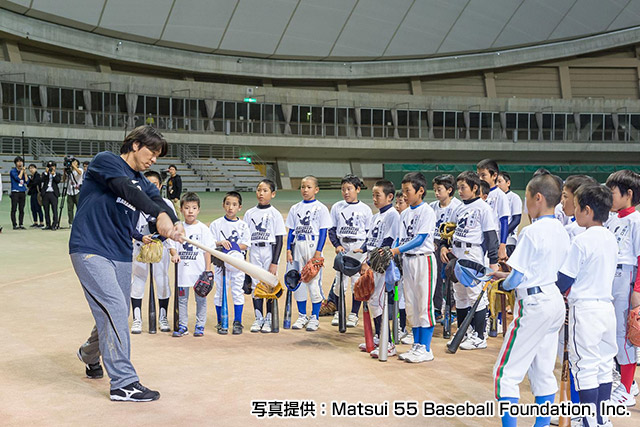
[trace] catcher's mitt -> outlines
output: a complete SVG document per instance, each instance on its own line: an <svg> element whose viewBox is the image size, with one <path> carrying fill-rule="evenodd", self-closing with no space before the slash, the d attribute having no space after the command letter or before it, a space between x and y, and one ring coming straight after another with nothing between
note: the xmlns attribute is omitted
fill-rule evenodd
<svg viewBox="0 0 640 427"><path fill-rule="evenodd" d="M324 264L324 258L320 257L311 258L303 268L301 272L301 282L308 283L315 278L318 273Z"/></svg>
<svg viewBox="0 0 640 427"><path fill-rule="evenodd" d="M440 225L439 230L441 240L449 246L451 245L451 241L455 232L456 226L457 224L453 222L445 222Z"/></svg>
<svg viewBox="0 0 640 427"><path fill-rule="evenodd" d="M368 301L373 293L375 286L374 278L372 269L368 269L365 273L360 276L354 284L353 293L355 300L360 301Z"/></svg>
<svg viewBox="0 0 640 427"><path fill-rule="evenodd" d="M261 281L256 285L254 292L254 297L256 298L273 299L277 299L282 295L283 291L282 285L278 282L276 286L270 285Z"/></svg>
<svg viewBox="0 0 640 427"><path fill-rule="evenodd" d="M384 247L380 248L376 248L369 252L369 263L372 269L377 273L384 274L393 259L393 256L389 247Z"/></svg>
<svg viewBox="0 0 640 427"><path fill-rule="evenodd" d="M154 239L151 243L144 244L141 248L136 260L143 263L157 263L161 261L163 254L163 250L164 250L162 242L159 240Z"/></svg>
<svg viewBox="0 0 640 427"><path fill-rule="evenodd" d="M204 271L198 278L194 286L194 291L198 296L202 297L206 297L210 293L213 288L214 284L214 277L212 271Z"/></svg>
<svg viewBox="0 0 640 427"><path fill-rule="evenodd" d="M629 341L629 342L635 346L640 346L640 306L639 306L629 311L627 322L627 332L626 337Z"/></svg>

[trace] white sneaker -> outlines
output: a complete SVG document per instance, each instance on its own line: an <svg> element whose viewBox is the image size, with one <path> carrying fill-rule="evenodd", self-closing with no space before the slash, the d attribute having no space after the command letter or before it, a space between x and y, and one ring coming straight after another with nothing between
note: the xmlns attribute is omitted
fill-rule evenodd
<svg viewBox="0 0 640 427"><path fill-rule="evenodd" d="M465 334L461 342L461 345L468 340L473 337L475 332L470 328L469 328ZM455 333L453 336L446 344L448 346L452 343L454 336L455 338Z"/></svg>
<svg viewBox="0 0 640 427"><path fill-rule="evenodd" d="M611 394L610 398L611 402L626 406L628 407L635 406L636 402L635 397L630 393L626 392L626 387L621 383Z"/></svg>
<svg viewBox="0 0 640 427"><path fill-rule="evenodd" d="M349 313L346 324L347 327L352 328L357 326L359 320L357 314L353 313Z"/></svg>
<svg viewBox="0 0 640 427"><path fill-rule="evenodd" d="M413 335L412 333L405 330L403 334L399 334L400 337L399 342L402 344L408 345L412 345L414 342Z"/></svg>
<svg viewBox="0 0 640 427"><path fill-rule="evenodd" d="M614 366L612 373L612 390L615 390L620 384L621 376L617 369Z"/></svg>
<svg viewBox="0 0 640 427"><path fill-rule="evenodd" d="M417 348L420 344L414 343L409 351L399 354L398 357L399 360L406 360Z"/></svg>
<svg viewBox="0 0 640 427"><path fill-rule="evenodd" d="M132 335L133 334L140 334L142 331L142 323L141 319L135 319L135 317L132 323L131 330Z"/></svg>
<svg viewBox="0 0 640 427"><path fill-rule="evenodd" d="M374 335L373 339L374 347L377 347L379 344L379 339L378 335ZM359 346L360 351L364 352L368 351L366 349L366 341L365 343L361 343Z"/></svg>
<svg viewBox="0 0 640 427"><path fill-rule="evenodd" d="M633 381L630 391L633 396L638 396L636 395L640 394L640 389L639 391L638 385L636 381Z"/></svg>
<svg viewBox="0 0 640 427"><path fill-rule="evenodd" d="M312 315L310 319L308 321L306 326L306 330L309 331L317 331L319 327L319 322L318 318L314 315Z"/></svg>
<svg viewBox="0 0 640 427"><path fill-rule="evenodd" d="M256 319L253 323L250 329L250 332L255 333L260 332L262 328L265 321L264 318L260 317L262 318L256 318Z"/></svg>
<svg viewBox="0 0 640 427"><path fill-rule="evenodd" d="M292 329L301 329L305 328L309 321L309 318L305 315L300 315L296 321L292 326Z"/></svg>
<svg viewBox="0 0 640 427"><path fill-rule="evenodd" d="M332 320L331 323L332 326L338 326L339 324L339 315L337 311L336 311Z"/></svg>
<svg viewBox="0 0 640 427"><path fill-rule="evenodd" d="M409 363L420 363L430 361L434 359L433 353L431 351L427 351L425 345L418 344L413 352L405 358L405 361Z"/></svg>
<svg viewBox="0 0 640 427"><path fill-rule="evenodd" d="M483 349L487 348L487 343L486 338L480 339L475 333L472 337L460 344L460 349L465 350L470 350Z"/></svg>
<svg viewBox="0 0 640 427"><path fill-rule="evenodd" d="M267 313L260 331L263 333L269 333L272 331L271 324L272 322L271 313Z"/></svg>
<svg viewBox="0 0 640 427"><path fill-rule="evenodd" d="M410 333L406 329L399 329L398 332L398 341L400 342L402 342L400 341Z"/></svg>
<svg viewBox="0 0 640 427"><path fill-rule="evenodd" d="M396 348L394 344L393 343L389 343L387 351L388 357L396 356L397 354ZM376 347L375 349L370 352L370 356L373 358L378 358L379 356L379 347Z"/></svg>
<svg viewBox="0 0 640 427"><path fill-rule="evenodd" d="M167 317L166 316L164 317L160 317L159 319L160 331L163 332L170 332L171 330Z"/></svg>

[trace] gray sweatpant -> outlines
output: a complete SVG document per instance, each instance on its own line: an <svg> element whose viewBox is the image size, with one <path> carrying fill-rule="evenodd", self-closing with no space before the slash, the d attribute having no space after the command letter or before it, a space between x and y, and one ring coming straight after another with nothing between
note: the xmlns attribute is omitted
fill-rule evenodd
<svg viewBox="0 0 640 427"><path fill-rule="evenodd" d="M131 262L118 262L93 254L74 253L70 255L73 266L82 286L96 323L89 338L81 347L81 355L84 362L92 364L99 362L101 356L108 375L111 380L111 389L123 387L139 379L130 360L130 340L128 319L131 291Z"/></svg>
<svg viewBox="0 0 640 427"><path fill-rule="evenodd" d="M188 300L191 287L179 287L178 290L179 294L178 298L179 304L179 325L187 327L188 325ZM199 326L204 327L206 323L207 311L207 301L206 297L201 297L194 293L196 304L196 322L195 326Z"/></svg>

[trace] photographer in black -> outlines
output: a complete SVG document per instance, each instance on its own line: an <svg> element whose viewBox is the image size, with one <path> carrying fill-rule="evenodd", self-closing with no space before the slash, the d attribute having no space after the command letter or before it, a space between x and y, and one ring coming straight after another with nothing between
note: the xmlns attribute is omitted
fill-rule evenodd
<svg viewBox="0 0 640 427"><path fill-rule="evenodd" d="M41 176L41 183L40 192L42 196L46 225L45 230L55 230L59 228L58 207L59 188L58 185L61 180L61 176L56 173L56 163L50 160L46 165L46 171ZM53 212L53 221L51 221L50 210L51 208Z"/></svg>
<svg viewBox="0 0 640 427"><path fill-rule="evenodd" d="M37 166L34 164L30 164L28 168L30 173L29 180L27 183L28 190L28 194L30 197L30 205L33 221L32 228L37 227L44 227L44 222L42 208L41 204L42 200L40 195L41 177L37 170Z"/></svg>
<svg viewBox="0 0 640 427"><path fill-rule="evenodd" d="M78 160L70 156L66 156L64 160L64 169L62 181L65 183L65 189L63 189L63 198L66 188L66 198L68 214L68 221L70 228L72 224L74 216L74 208L77 209L80 190L80 186L82 185L83 175L83 171L80 167Z"/></svg>

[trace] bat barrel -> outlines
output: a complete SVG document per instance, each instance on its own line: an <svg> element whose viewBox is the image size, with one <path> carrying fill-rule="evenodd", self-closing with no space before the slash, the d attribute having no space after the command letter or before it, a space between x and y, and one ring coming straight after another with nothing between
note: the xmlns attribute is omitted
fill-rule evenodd
<svg viewBox="0 0 640 427"><path fill-rule="evenodd" d="M389 322L388 318L389 314L388 307L388 295L385 291L383 306L381 330L379 339L378 358L379 362L386 362L388 357L389 326Z"/></svg>

